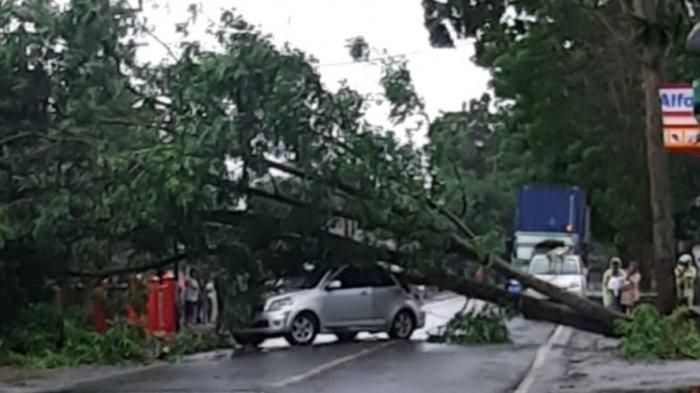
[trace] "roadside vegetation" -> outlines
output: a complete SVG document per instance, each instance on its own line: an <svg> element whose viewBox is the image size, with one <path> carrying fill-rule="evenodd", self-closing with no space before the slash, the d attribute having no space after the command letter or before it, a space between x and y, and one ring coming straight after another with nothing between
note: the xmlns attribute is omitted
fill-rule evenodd
<svg viewBox="0 0 700 393"><path fill-rule="evenodd" d="M487 305L487 306L479 310L470 311L465 313L458 313L444 326L440 327L436 333L430 335L428 341L436 343L447 343L468 345L489 344L501 344L510 342L508 330L506 324L507 315L503 309Z"/></svg>
<svg viewBox="0 0 700 393"><path fill-rule="evenodd" d="M123 320L116 321L103 334L95 332L89 323L80 318L80 312L66 312L58 313L52 308L45 305L37 305L29 308L23 312L17 324L0 338L0 365L12 365L45 368L65 367L88 364L148 363L157 360L175 360L184 355L222 348L231 348L231 343L226 336L219 335L212 331L185 329L174 339L147 337L142 329L129 325Z"/></svg>
<svg viewBox="0 0 700 393"><path fill-rule="evenodd" d="M37 305L29 308L23 312L18 323L5 334L0 342L0 364L10 364L49 368L71 366L81 364L92 364L134 362L144 362L154 357L155 345L149 345L148 340L135 329L123 322L119 322L112 326L103 334L99 334L74 313L58 313L51 307L44 305Z"/></svg>
<svg viewBox="0 0 700 393"><path fill-rule="evenodd" d="M662 316L652 305L644 304L635 309L632 321L626 322L619 322L618 331L622 336L619 348L620 355L628 359L651 360L700 359L700 333L694 312L686 308L679 308L671 316Z"/></svg>

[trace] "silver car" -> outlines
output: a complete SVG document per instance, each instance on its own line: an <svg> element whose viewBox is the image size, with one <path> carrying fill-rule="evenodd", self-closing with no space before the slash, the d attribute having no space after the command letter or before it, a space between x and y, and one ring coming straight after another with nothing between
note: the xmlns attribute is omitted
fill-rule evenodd
<svg viewBox="0 0 700 393"><path fill-rule="evenodd" d="M234 336L239 343L253 345L257 345L266 338L283 336L292 345L307 345L312 343L318 333L335 333L341 342L354 339L358 332L387 332L391 338L408 339L415 329L423 327L426 318L418 297L411 294L407 286L402 284L395 276L379 266L364 268L345 266L340 268L308 273L305 275L284 280L278 286L278 293L267 297L256 308L249 328L234 330Z"/></svg>

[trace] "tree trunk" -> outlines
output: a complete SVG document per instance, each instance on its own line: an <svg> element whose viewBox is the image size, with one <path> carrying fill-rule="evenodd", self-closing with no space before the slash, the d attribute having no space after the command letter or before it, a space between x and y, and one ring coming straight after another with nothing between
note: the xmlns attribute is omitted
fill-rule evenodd
<svg viewBox="0 0 700 393"><path fill-rule="evenodd" d="M613 337L619 336L615 330L614 319L604 322L597 320L589 315L580 313L565 305L547 300L537 299L530 296L510 293L498 287L466 279L441 276L443 277L428 279L429 284L436 285L471 298L476 298L504 307L512 307L520 311L525 318L549 322L574 327L578 329ZM412 281L419 282L424 281L419 278L412 277Z"/></svg>
<svg viewBox="0 0 700 393"><path fill-rule="evenodd" d="M625 315L606 308L595 302L562 289L528 274L523 273L505 261L500 260L496 260L491 263L492 268L501 275L516 280L526 287L531 288L553 300L567 306L581 315L606 325L612 325L615 320L623 320L628 318Z"/></svg>
<svg viewBox="0 0 700 393"><path fill-rule="evenodd" d="M674 229L671 191L667 157L664 145L659 92L662 80L661 71L661 57L653 47L643 47L642 52L642 74L644 85L645 107L646 113L645 124L646 128L645 132L652 218L654 269L658 293L657 306L660 312L667 314L671 312L676 305L675 280L673 270L675 258L675 250Z"/></svg>
<svg viewBox="0 0 700 393"><path fill-rule="evenodd" d="M564 304L574 311L588 319L596 321L601 324L611 326L613 325L615 320L624 320L628 318L625 315L606 308L599 304L557 287L552 284L525 273L512 266L511 264L498 258L494 258L490 263L490 268L503 277L516 280L526 287L531 288L540 293L557 302ZM453 239L456 246L462 247L466 250L471 250L470 244L464 239L454 234Z"/></svg>
<svg viewBox="0 0 700 393"><path fill-rule="evenodd" d="M648 291L652 289L652 282L654 263L654 259L653 250L654 246L652 240L646 240L626 245L626 251L623 256L627 260L636 260L639 264L639 269L642 279L640 283L640 289L644 291Z"/></svg>

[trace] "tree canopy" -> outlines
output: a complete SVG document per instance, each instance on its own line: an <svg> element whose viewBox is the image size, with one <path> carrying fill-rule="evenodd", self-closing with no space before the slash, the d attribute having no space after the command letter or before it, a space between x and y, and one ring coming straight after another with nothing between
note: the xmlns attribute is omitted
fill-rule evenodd
<svg viewBox="0 0 700 393"><path fill-rule="evenodd" d="M392 131L369 123L363 118L370 101L346 86L332 92L324 87L312 58L294 48L277 46L232 11L224 11L209 35L214 47L183 38L179 53L163 64L139 64L134 56L148 30L139 11L125 1L72 0L62 7L47 0L15 1L0 5L0 112L0 304L11 314L31 301L47 299L46 280L69 276L96 277L165 266L184 259L226 280L228 290L244 292L262 279L301 268L302 262L312 259L321 264L389 258L414 274L442 278L448 287L497 302L522 305L535 317L577 325L612 334L614 320L624 317L517 271L501 259L516 185L531 181L574 182L591 190L597 219L594 224L599 237L628 247L637 238L651 238L642 135L640 78L625 73L625 56L606 57L607 51L625 51L597 30L583 28L600 14L574 14L556 2L524 3L513 21L501 23L505 10L498 2L476 2L478 9L449 14L480 18L455 22L460 34L477 36L477 62L492 69L497 101L486 95L467 104L463 111L444 114L429 124L429 143L421 148L404 141ZM514 278L564 304L521 299L490 286L466 281L454 282L444 276L444 263L448 254L488 266L505 278ZM423 102L412 86L405 62L385 61L380 83L391 106L391 121L397 125L422 112ZM368 43L349 46L354 58L365 59ZM438 11L458 4L425 2L430 17ZM339 235L330 228L337 223L356 230ZM674 69L682 75L686 62L680 59ZM176 27L186 33L187 24Z"/></svg>
<svg viewBox="0 0 700 393"><path fill-rule="evenodd" d="M644 105L645 94L642 67L649 62L642 57L650 50L654 51L653 67L668 82L690 81L699 60L683 51L685 36L692 26L691 11L695 2L585 1L439 1L425 0L424 4L426 25L434 46L451 46L457 38L472 37L476 48L474 60L491 71L497 111L505 119L504 138L515 150L513 154L528 171L520 178L527 182L577 184L589 192L592 209L592 231L597 240L614 245L626 257L640 259L649 270L655 257L651 245L653 240L661 241L658 234L673 232L671 228L652 234L661 211L652 207L666 205L657 201L655 196L673 195L676 218L684 218L696 193L695 185L698 162L694 157L671 155L668 171L662 163L648 163L648 150L654 148L645 138L645 115L659 104L652 100L649 108ZM681 239L698 242L685 218L675 234ZM660 119L648 133L660 141ZM665 249L673 254L676 245L664 244ZM643 7L645 3L659 5L652 10ZM672 182L658 181L670 176ZM657 87L649 87L655 96ZM666 156L661 152L652 156Z"/></svg>
<svg viewBox="0 0 700 393"><path fill-rule="evenodd" d="M449 224L423 206L433 198L425 153L363 119L367 104L362 96L346 87L334 92L326 90L310 58L299 50L277 47L230 10L223 12L211 39L219 45L210 51L197 42L183 41L182 54L161 65L137 64L134 54L147 30L139 11L122 2L103 0L73 0L63 8L44 0L5 2L0 10L0 64L3 84L0 171L2 197L0 215L0 269L4 284L1 299L10 310L47 295L30 287L44 288L46 279L63 277L67 274L98 277L112 271L128 271L129 266L152 267L182 259L203 264L231 279L242 276L252 280L300 267L305 258L350 259L366 254L368 259L377 259L377 248L402 253L404 265L417 260L425 266L431 254L445 249ZM382 80L396 108L391 115L399 123L420 102L402 92L412 92L405 66L388 64ZM365 235L355 242L334 238L327 229L337 219L358 223Z"/></svg>

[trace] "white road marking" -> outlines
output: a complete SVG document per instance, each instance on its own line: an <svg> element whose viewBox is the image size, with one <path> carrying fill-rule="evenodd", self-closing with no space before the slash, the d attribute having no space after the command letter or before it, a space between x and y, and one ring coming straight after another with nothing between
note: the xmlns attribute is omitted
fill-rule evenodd
<svg viewBox="0 0 700 393"><path fill-rule="evenodd" d="M553 346L559 339L559 337L566 331L565 326L559 325L554 332L549 338L546 343L541 346L537 351L533 362L525 377L514 391L514 393L529 393L531 387L535 380L537 372L544 364Z"/></svg>
<svg viewBox="0 0 700 393"><path fill-rule="evenodd" d="M267 386L274 388L280 388L303 381L346 363L393 345L400 341L389 341L359 351L355 353L339 358L291 377L270 384Z"/></svg>

